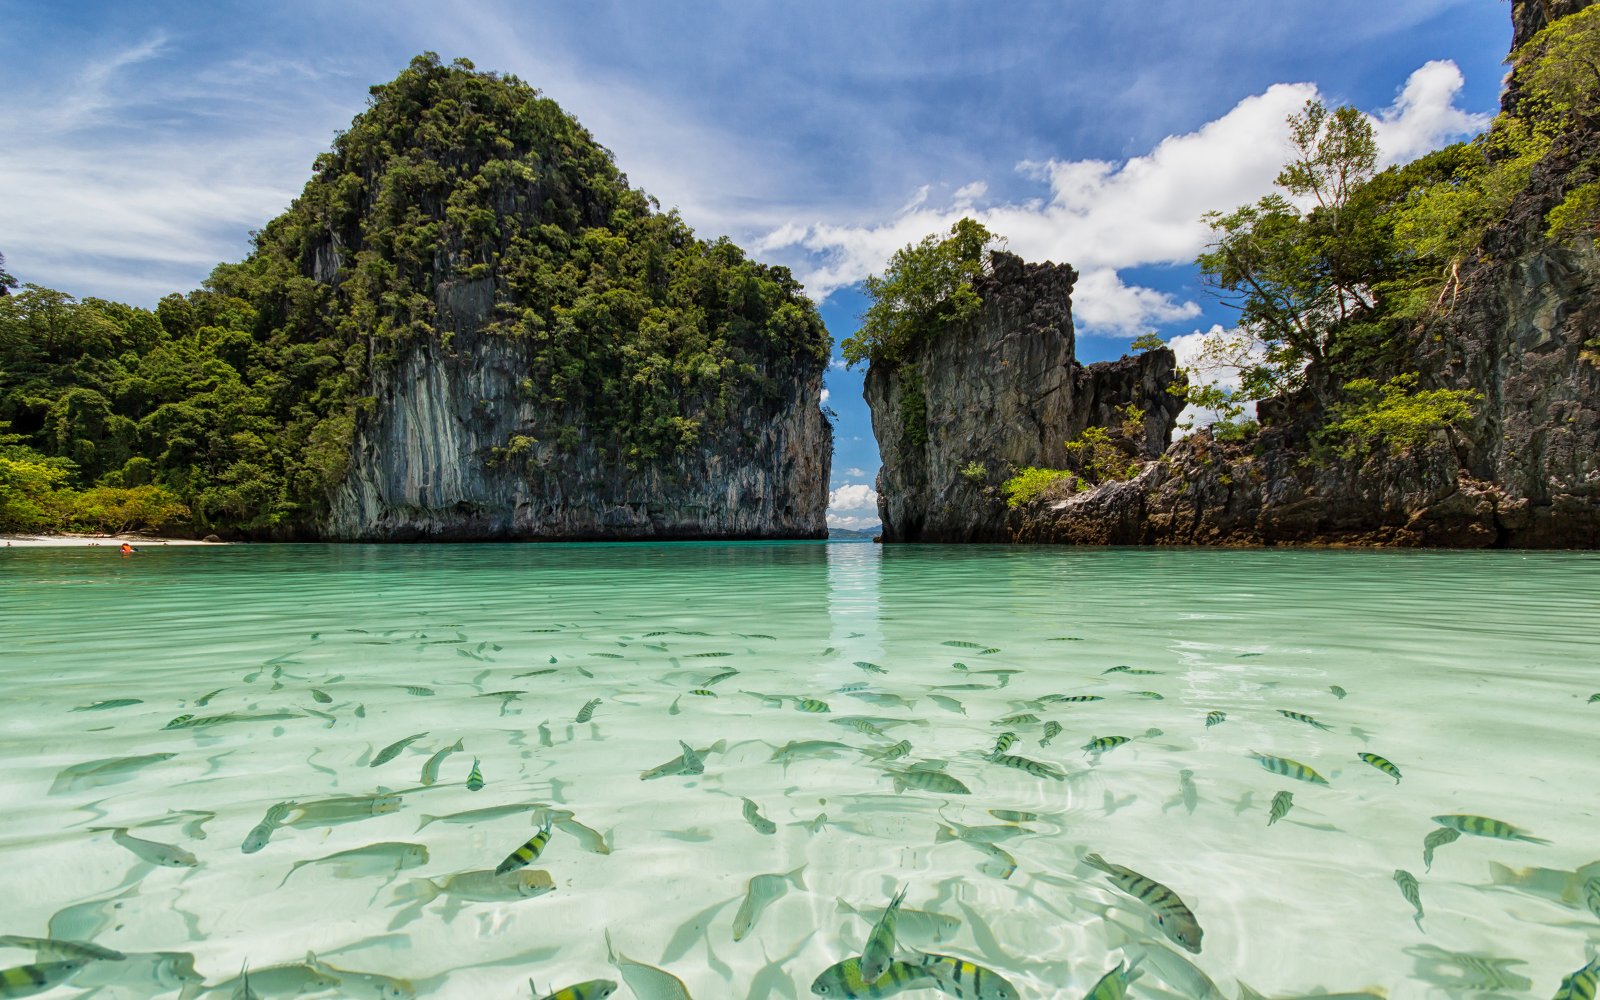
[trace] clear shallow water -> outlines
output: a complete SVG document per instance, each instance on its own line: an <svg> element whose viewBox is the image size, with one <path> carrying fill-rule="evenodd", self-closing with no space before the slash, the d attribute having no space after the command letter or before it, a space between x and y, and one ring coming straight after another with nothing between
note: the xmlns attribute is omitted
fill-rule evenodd
<svg viewBox="0 0 1600 1000"><path fill-rule="evenodd" d="M1080 996L1121 957L1145 956L1133 996L1239 996L1238 980L1272 997L1383 988L1395 997L1550 995L1600 941L1600 920L1563 876L1496 885L1491 865L1571 872L1600 858L1596 786L1596 556L1576 554L1017 549L803 544L161 548L127 560L108 550L0 550L0 756L0 934L87 938L135 957L92 965L48 996L178 996L180 960L138 956L185 952L220 997L246 960L255 971L315 954L334 966L408 979L421 997L520 997L616 973L603 932L630 958L668 968L700 999L805 995L822 969L861 950L871 925L840 906L879 907L903 884L908 906L960 921L939 944L901 925L905 943L973 960L1006 976L1025 998ZM534 869L548 872L555 891L506 903L426 897L454 874L496 867L553 807L561 823ZM1179 951L1136 901L1077 859L1089 850L1167 885L1192 908L1205 934L1200 955ZM1433 814L1486 814L1552 841L1549 845L1466 836L1439 847L1430 872L1420 856ZM989 808L1038 813L1002 843L1017 871L962 838L939 839L940 822L997 826ZM805 869L739 942L731 929L752 876ZM346 977L337 987L292 971L276 993L259 970L251 983L261 995L377 996L383 983ZM888 768L939 759L971 795L895 789ZM399 868L388 854L350 864L293 864L382 843L423 845L427 863ZM846 748L773 760L775 747L815 739L880 750L903 738L914 750L891 765ZM1063 782L985 761L1002 728L1020 735L1010 752L1066 770ZM193 852L195 867L150 866L104 827ZM1326 788L1264 771L1249 751L1300 760L1328 778ZM375 816L328 825L326 800L384 793ZM703 775L639 776L679 754L679 739L706 749ZM271 805L297 803L262 850L240 848ZM1420 880L1422 927L1390 875L1400 867ZM175 716L272 715L192 728L163 729ZM418 786L424 761L459 738L434 787ZM84 762L162 754L140 766L81 774ZM466 821L424 819L520 803L527 811ZM836 723L848 715L886 720L882 739ZM1134 737L1096 759L1079 749L1094 736ZM1355 757L1378 752L1405 774L1398 784ZM1293 810L1269 828L1268 805L1277 791L1293 792ZM380 748L425 731L388 764L368 766ZM777 827L764 835L741 815L746 797ZM1102 695L1099 702L1028 704L1050 693ZM993 720L1026 711L1041 722L997 727ZM28 962L30 951L2 949L0 967ZM828 714L797 711L798 697L826 701ZM1311 715L1331 732L1279 715L1280 709ZM487 785L463 786L475 756ZM588 724L573 721L589 699L601 698ZM112 698L139 704L74 712ZM1064 731L1041 749L1045 720Z"/></svg>

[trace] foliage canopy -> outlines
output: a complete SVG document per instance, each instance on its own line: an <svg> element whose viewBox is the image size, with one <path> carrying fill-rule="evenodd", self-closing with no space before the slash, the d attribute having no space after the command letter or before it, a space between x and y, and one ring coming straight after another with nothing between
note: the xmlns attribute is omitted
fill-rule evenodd
<svg viewBox="0 0 1600 1000"><path fill-rule="evenodd" d="M246 260L218 266L200 291L167 297L152 311L32 287L0 299L0 413L35 455L66 459L66 486L159 487L187 508L194 528L254 534L293 534L316 522L345 472L357 423L376 403L365 394L386 369L421 342L456 345L449 303L463 299L484 304L482 338L515 338L530 361L521 387L550 419L531 433L575 448L579 427L600 460L635 466L665 459L725 431L730 416L743 409L776 406L797 373L822 370L831 344L815 309L787 270L750 261L729 240L698 240L681 219L628 185L607 151L557 105L514 77L478 72L465 59L446 66L432 52L418 57L393 82L373 87L368 106L316 161L314 175L288 210L261 229ZM499 450L511 455L532 439L519 436Z"/></svg>
<svg viewBox="0 0 1600 1000"><path fill-rule="evenodd" d="M846 363L851 366L867 361L894 366L912 344L974 316L982 304L972 284L983 272L989 251L1003 247L1005 241L972 218L964 218L955 223L944 238L934 234L894 252L882 276L869 276L865 284L872 303L862 317L860 330L841 344Z"/></svg>

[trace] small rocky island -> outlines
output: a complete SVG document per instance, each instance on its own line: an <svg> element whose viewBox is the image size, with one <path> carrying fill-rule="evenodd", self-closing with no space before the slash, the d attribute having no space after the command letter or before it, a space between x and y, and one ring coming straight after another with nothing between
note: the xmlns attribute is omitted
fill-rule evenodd
<svg viewBox="0 0 1600 1000"><path fill-rule="evenodd" d="M1471 547L1600 547L1600 255L1595 217L1600 210L1600 90L1570 55L1595 30L1585 2L1516 2L1513 68L1501 115L1485 137L1376 174L1351 196L1348 218L1369 229L1317 237L1378 248L1350 282L1355 305L1310 346L1288 390L1260 398L1257 420L1201 430L1169 444L1183 389L1171 353L1162 348L1109 364L1079 366L1072 357L1071 269L990 252L988 273L970 282L982 309L960 322L943 322L892 352L873 352L864 390L885 462L878 481L884 541L1002 541L1081 544L1341 544ZM1311 212L1300 222L1313 236L1322 221ZM1238 279L1214 261L1219 280Z"/></svg>

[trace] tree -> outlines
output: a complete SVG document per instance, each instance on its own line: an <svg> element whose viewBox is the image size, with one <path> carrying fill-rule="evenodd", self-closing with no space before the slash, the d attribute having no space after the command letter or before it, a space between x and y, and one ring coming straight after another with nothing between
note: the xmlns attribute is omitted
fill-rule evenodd
<svg viewBox="0 0 1600 1000"><path fill-rule="evenodd" d="M19 281L6 270L4 253L0 253L0 296L4 296L8 295L11 289L18 287Z"/></svg>
<svg viewBox="0 0 1600 1000"><path fill-rule="evenodd" d="M1308 101L1301 113L1287 117L1294 155L1275 180L1282 190L1228 213L1212 212L1205 216L1215 239L1197 260L1204 281L1241 314L1237 329L1206 349L1209 363L1238 371L1241 377L1236 399L1257 400L1303 387L1306 365L1325 359L1335 329L1376 307L1371 284L1383 269L1384 242L1355 196L1373 176L1377 148L1370 121L1352 106L1329 110L1319 101ZM1216 389L1196 381L1196 392Z"/></svg>
<svg viewBox="0 0 1600 1000"><path fill-rule="evenodd" d="M892 365L898 362L912 344L976 314L981 304L972 282L981 275L989 253L1003 246L1005 241L972 218L963 218L953 225L943 240L936 233L895 252L882 276L869 276L865 285L874 302L861 317L862 327L840 346L849 367L866 360Z"/></svg>

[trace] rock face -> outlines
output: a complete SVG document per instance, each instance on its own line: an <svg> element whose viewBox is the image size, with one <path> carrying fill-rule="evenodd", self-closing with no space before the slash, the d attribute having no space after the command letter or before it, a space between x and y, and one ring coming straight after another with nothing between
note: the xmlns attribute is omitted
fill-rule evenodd
<svg viewBox="0 0 1600 1000"><path fill-rule="evenodd" d="M299 474L325 483L326 507L284 530L334 540L824 538L832 432L819 405L830 338L789 271L752 262L728 240L705 241L627 182L606 151L575 120L523 82L424 54L393 82L374 88L370 105L336 141L291 209L269 226L250 261L278 337L324 359L338 349L337 364L300 364L319 378L307 402L331 411Z"/></svg>
<svg viewBox="0 0 1600 1000"><path fill-rule="evenodd" d="M1547 25L1561 18L1577 12L1591 5L1596 0L1514 0L1512 7L1513 35L1511 46L1513 50L1519 48Z"/></svg>
<svg viewBox="0 0 1600 1000"><path fill-rule="evenodd" d="M1600 179L1591 151L1600 146L1600 124L1592 119L1560 139L1500 223L1486 232L1480 256L1461 270L1458 298L1437 315L1405 332L1394 372L1419 372L1425 388L1471 389L1483 395L1472 423L1403 454L1379 453L1358 462L1318 452L1315 433L1330 417L1316 400L1336 397L1341 379L1312 367L1306 392L1262 403L1260 433L1244 442L1217 441L1208 430L1179 440L1132 479L1079 491L1061 482L1006 520L993 499L951 483L952 471L970 455L1059 468L1062 457L1047 446L1084 422L1053 413L1061 428L1044 434L1031 415L999 400L1041 398L1069 380L1046 374L1061 355L1043 361L1012 341L1032 341L1026 325L1007 312L985 311L986 328L955 344L930 344L922 378L928 387L930 444L920 451L892 444L900 378L869 375L868 392L886 459L880 484L887 540L1008 540L1027 543L1252 545L1331 544L1468 547L1600 547L1600 255L1593 232L1554 242L1545 235L1546 215L1575 186ZM1517 46L1555 19L1588 7L1593 0L1519 0L1512 8ZM1144 400L1166 369L1148 355L1119 366L1149 366L1133 393ZM1512 111L1520 97L1514 77L1504 99ZM936 369L961 385L933 387ZM932 519L942 530L929 533L917 517ZM1171 420L1147 428L1164 435Z"/></svg>
<svg viewBox="0 0 1600 1000"><path fill-rule="evenodd" d="M1412 331L1404 370L1422 372L1429 386L1474 390L1484 395L1473 423L1407 455L1379 454L1359 463L1315 455L1312 434L1327 418L1312 401L1315 392L1262 405L1262 433L1246 444L1221 443L1205 432L1180 441L1134 480L1075 495L1046 497L1026 509L1013 536L1017 541L1101 544L1348 544L1466 547L1600 547L1600 355L1591 344L1600 333L1600 257L1592 235L1556 242L1544 237L1545 215L1571 187L1596 178L1582 162L1600 135L1572 134L1541 164L1503 222L1486 233L1482 257L1462 274L1462 293L1455 305ZM1328 377L1313 369L1307 376L1313 384Z"/></svg>
<svg viewBox="0 0 1600 1000"><path fill-rule="evenodd" d="M375 385L376 411L358 428L349 475L336 493L323 536L343 540L826 538L825 516L832 432L820 409L821 369L786 377L782 396L755 396L735 420L710 432L700 448L635 469L604 457L594 436L585 434L574 449L541 440L511 455L504 444L517 436L538 437L541 428L581 425L582 414L549 407L518 388L530 366L526 344L482 334L474 317L465 316L447 350L437 339L419 345Z"/></svg>
<svg viewBox="0 0 1600 1000"><path fill-rule="evenodd" d="M1121 407L1133 403L1145 412L1139 449L1143 457L1154 457L1166 447L1181 401L1166 390L1175 380L1176 362L1166 348L1120 361L1084 366L1075 361L1070 297L1077 275L1069 265L1029 264L1011 254L995 253L990 273L974 286L984 304L975 320L917 344L911 356L892 368L874 362L866 376L865 393L883 460L877 483L884 541L981 542L1011 540L1010 513L994 485L1021 467L1060 468L1068 463L1064 443L1092 425L1118 425Z"/></svg>

